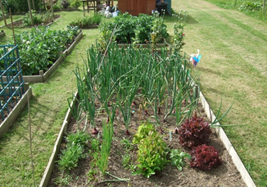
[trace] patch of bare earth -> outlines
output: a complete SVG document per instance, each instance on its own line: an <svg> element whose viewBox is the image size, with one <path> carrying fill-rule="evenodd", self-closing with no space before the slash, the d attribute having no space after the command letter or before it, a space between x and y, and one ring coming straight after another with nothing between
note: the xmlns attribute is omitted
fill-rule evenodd
<svg viewBox="0 0 267 187"><path fill-rule="evenodd" d="M123 186L144 187L153 187L157 186L161 187L172 186L191 186L204 186L206 187L223 186L227 187L246 186L242 179L240 174L233 163L231 158L224 146L213 130L209 145L213 146L218 150L223 163L220 167L211 171L203 171L196 169L194 169L189 166L191 160L186 160L187 165L182 172L169 164L160 172L148 179L140 175L132 175L132 171L125 169L122 163L122 157L125 153L125 150L120 142L125 138L131 140L141 122L151 118L148 116L153 114L153 110L149 110L149 115L145 115L143 111L140 111L138 105L132 107L132 121L129 128L131 135L127 136L125 133L125 128L121 114L118 111L114 125L114 132L111 151L109 161L108 172L118 177L131 179L127 182L102 182L105 180L111 180L115 179L106 175L105 177L101 177L100 172L94 176L94 180L88 181L88 173L92 166L92 155L89 155L88 150L87 151L86 158L80 161L78 167L70 172L71 178L68 186L96 186L101 187L108 186L125 187ZM174 149L179 149L190 154L190 150L183 148L179 142L179 135L173 133L173 132L176 127L176 122L174 117L170 116L165 123L161 119L161 126L156 127L158 131L162 133L163 137L169 148ZM51 187L56 186L61 186L57 183L56 185L57 178L62 175L56 164L53 171L49 186ZM97 115L96 124L97 128L102 135L102 120L106 122L107 118L106 115ZM73 118L68 127L68 133L77 132L78 128L76 121ZM202 116L207 122L208 120L200 103L198 106L198 116ZM135 146L131 153L131 159L136 165L136 153L137 149ZM158 118L163 119L165 112L164 108ZM86 130L90 135L93 129L88 127ZM170 141L169 131L172 131L172 141ZM61 147L64 148L66 143L63 140ZM81 130L84 126L84 124L80 124L79 127ZM88 145L88 149L90 149L90 145Z"/></svg>

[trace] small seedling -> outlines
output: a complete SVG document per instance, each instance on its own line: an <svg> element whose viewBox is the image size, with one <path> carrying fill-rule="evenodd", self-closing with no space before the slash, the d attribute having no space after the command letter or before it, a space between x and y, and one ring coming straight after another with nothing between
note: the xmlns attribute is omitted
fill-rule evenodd
<svg viewBox="0 0 267 187"><path fill-rule="evenodd" d="M184 160L187 159L185 158L191 159L191 158L190 154L183 152L182 152L177 149L172 149L170 154L171 162L172 165L177 167L178 170L182 171L182 170L185 165L186 164Z"/></svg>

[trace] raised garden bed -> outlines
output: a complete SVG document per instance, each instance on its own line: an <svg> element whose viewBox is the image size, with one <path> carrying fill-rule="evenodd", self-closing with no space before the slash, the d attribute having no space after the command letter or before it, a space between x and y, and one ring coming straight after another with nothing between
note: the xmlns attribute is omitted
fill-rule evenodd
<svg viewBox="0 0 267 187"><path fill-rule="evenodd" d="M94 15L89 17L90 16L86 16L82 18L80 18L75 20L70 23L71 26L77 26L82 29L87 29L98 28L99 25L102 20L103 16L102 15L98 13L94 13Z"/></svg>
<svg viewBox="0 0 267 187"><path fill-rule="evenodd" d="M74 41L63 53L53 65L45 72L41 70L40 72L39 70L39 75L34 75L30 76L24 75L23 78L25 82L33 83L44 82L48 79L51 75L58 67L61 63L63 63L67 55L69 55L74 48L81 39L83 35L82 30L77 37L76 37Z"/></svg>
<svg viewBox="0 0 267 187"><path fill-rule="evenodd" d="M73 42L60 56L47 71L41 70L39 71L39 75L23 75L23 78L25 82L33 83L44 82L50 77L50 76L65 59L67 55L69 55L76 45L81 39L83 35L82 30L76 37ZM4 79L5 81L5 76Z"/></svg>
<svg viewBox="0 0 267 187"><path fill-rule="evenodd" d="M88 186L92 185L99 186L106 186L112 183L116 186L175 186L179 185L184 186L193 186L197 184L200 186L215 186L219 185L226 186L255 186L245 169L239 165L241 161L236 161L237 157L232 153L236 152L226 142L224 137L221 141L217 136L222 137L223 129L213 130L209 144L213 146L218 150L220 157L223 161L221 166L210 171L202 171L198 169L193 169L189 167L184 167L182 172L168 164L162 171L156 173L148 178L137 175L132 175L132 171L136 169L135 165L137 147L125 151L125 143L131 143L142 121L149 121L155 123L157 131L163 136L163 140L167 144L169 149L178 149L184 152L190 152L189 149L182 147L179 142L179 135L175 133L177 126L177 116L179 112L176 107L175 113L176 119L172 114L174 108L169 109L174 102L170 102L172 95L166 92L166 108L159 110L151 102L149 107L144 106L142 89L137 91L137 96L133 102L122 95L122 100L112 100L106 103L110 110L115 111L115 120L113 124L113 139L108 157L108 165L107 169L110 174L117 176L121 180L114 181L110 175L100 175L99 171L96 167L94 163L101 159L99 156L94 158L93 146L92 142L86 145L85 157L79 161L77 167L66 173L59 169L58 165L53 169L56 160L59 158L58 153L60 149L65 150L67 142L63 138L65 132L70 133L75 133L80 132L84 129L85 134L90 134L92 140L104 141L106 137L102 138L105 133L102 129L102 122L113 120L107 116L107 108L101 108L100 103L102 103L102 95L95 101L91 96L89 101L98 111L94 119L89 118L90 122L95 121L94 126L89 126L86 119L76 121L77 117L77 113L71 119L71 113L78 110L81 106L81 97L88 99L87 95L86 97L81 96L88 93L82 91L83 87L80 85L66 116L44 175L39 186L57 186L62 185L77 186ZM141 64L149 68L152 63L159 64L164 63L164 58L169 62L161 67L169 66L177 68L175 64L167 64L173 62L166 55L166 51L161 51L161 54L155 54L156 57L153 62L145 57L143 58L147 60L145 64L142 63L142 54L150 53L148 49L144 53L140 50L135 54L130 48L124 49L131 57L127 57L126 52L124 59L116 58L118 63L123 61L121 68L128 67L129 63L135 63L141 60ZM190 93L194 95L200 95L200 101L197 105L198 114L210 123L212 119L208 119L212 112L202 94L190 89ZM102 62L106 65L112 63L111 59L117 56L123 57L123 49L115 48L122 51L119 56L114 50L106 55L110 58L105 58L103 62L100 57L97 61ZM127 107L129 103L131 120L129 126L126 126L125 116L121 107ZM195 100L188 100L184 102L182 98L180 108L187 113L192 109L185 110L186 106L193 104ZM95 66L95 69L89 66L90 71L87 76L91 76L99 66ZM129 157L132 162L123 163L123 161L127 154L131 155ZM89 54L91 59L96 60L92 48ZM111 108L115 102L119 106L119 110ZM110 72L103 66L99 72ZM86 78L81 81L89 84L90 78ZM99 89L95 91L105 94L101 88L94 84ZM139 70L132 69L131 74L139 73ZM143 79L148 82L153 82L153 78ZM171 112L169 117L165 119L165 113ZM185 81L190 79L185 72ZM195 87L193 82L189 81L193 88ZM76 71L77 78L81 75ZM174 80L175 76L167 80ZM132 87L136 83L130 83ZM139 56L135 58L131 58L133 56ZM149 73L154 73L152 69ZM99 129L99 134L95 133ZM179 60L173 60L178 63ZM136 68L141 66L137 64ZM129 58L129 62L125 59ZM127 72L122 77L126 76ZM128 91L124 90L129 95ZM121 94L119 90L118 94Z"/></svg>

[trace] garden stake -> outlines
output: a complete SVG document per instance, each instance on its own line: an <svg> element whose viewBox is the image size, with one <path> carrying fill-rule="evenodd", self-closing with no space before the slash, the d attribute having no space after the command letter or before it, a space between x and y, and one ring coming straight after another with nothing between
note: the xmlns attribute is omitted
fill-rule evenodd
<svg viewBox="0 0 267 187"><path fill-rule="evenodd" d="M14 28L13 25L13 21L12 17L11 8L9 8L9 11L11 19L11 23L13 35L14 41L14 45L16 45L15 36Z"/></svg>
<svg viewBox="0 0 267 187"><path fill-rule="evenodd" d="M29 124L29 136L30 146L31 162L33 177L34 186L36 186L35 183L35 176L34 167L33 160L32 147L32 143L31 128L31 121L30 110L30 106L29 93L27 96L28 104L28 108Z"/></svg>
<svg viewBox="0 0 267 187"><path fill-rule="evenodd" d="M3 17L5 24L6 27L7 25L6 19L3 7L1 0L0 0L0 4L2 12Z"/></svg>
<svg viewBox="0 0 267 187"><path fill-rule="evenodd" d="M29 11L30 13L31 20L32 26L34 24L32 14L30 2L30 0L27 0L28 4Z"/></svg>

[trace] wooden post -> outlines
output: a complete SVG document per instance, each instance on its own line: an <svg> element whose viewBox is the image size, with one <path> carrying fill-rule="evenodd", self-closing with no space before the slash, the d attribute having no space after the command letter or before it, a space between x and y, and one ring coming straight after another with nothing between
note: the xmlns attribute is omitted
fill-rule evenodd
<svg viewBox="0 0 267 187"><path fill-rule="evenodd" d="M53 5L53 0L50 0L51 8L52 19L53 18L54 18Z"/></svg>
<svg viewBox="0 0 267 187"><path fill-rule="evenodd" d="M7 25L7 24L4 10L2 5L2 1L0 0L0 4L2 12L3 17L5 24L6 27Z"/></svg>
<svg viewBox="0 0 267 187"><path fill-rule="evenodd" d="M14 45L16 45L15 36L14 27L13 26L13 22L12 15L11 8L9 8L9 12L11 20L11 24L12 28L14 41Z"/></svg>
<svg viewBox="0 0 267 187"><path fill-rule="evenodd" d="M28 0L27 0L28 4L28 6L30 14L32 25L34 24L33 21L33 19L31 9L30 1Z"/></svg>
<svg viewBox="0 0 267 187"><path fill-rule="evenodd" d="M45 0L43 0L44 8L45 11L46 9L46 7Z"/></svg>
<svg viewBox="0 0 267 187"><path fill-rule="evenodd" d="M34 0L32 0L33 10L37 10L35 8L35 5Z"/></svg>

